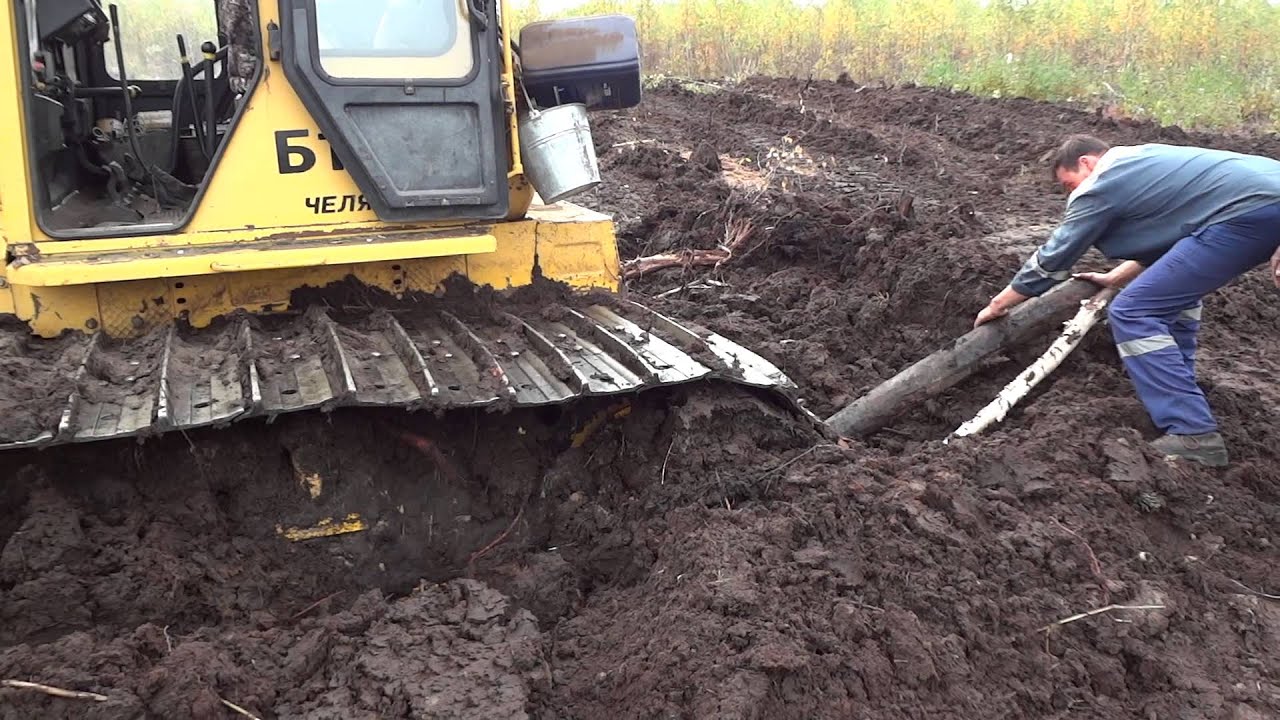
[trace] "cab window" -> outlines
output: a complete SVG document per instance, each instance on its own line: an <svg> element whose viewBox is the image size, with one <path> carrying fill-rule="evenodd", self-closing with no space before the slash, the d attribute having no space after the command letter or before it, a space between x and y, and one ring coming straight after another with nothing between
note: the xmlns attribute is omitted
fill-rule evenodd
<svg viewBox="0 0 1280 720"><path fill-rule="evenodd" d="M464 0L316 0L315 7L317 52L321 71L335 79L407 79L448 80L464 78L470 74L473 66L471 34Z"/></svg>
<svg viewBox="0 0 1280 720"><path fill-rule="evenodd" d="M120 29L125 68L130 81L169 81L178 79L181 74L176 37L180 34L184 36L192 63L198 62L201 56L199 50L203 42L211 41L218 45L218 25L215 2L211 0L112 0L117 6L121 23ZM115 50L110 42L104 46L105 68L113 78L120 78Z"/></svg>

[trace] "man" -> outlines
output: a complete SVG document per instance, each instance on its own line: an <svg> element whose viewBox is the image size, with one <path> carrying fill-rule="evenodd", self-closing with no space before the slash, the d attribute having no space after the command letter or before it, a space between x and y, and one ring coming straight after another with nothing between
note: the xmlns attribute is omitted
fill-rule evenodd
<svg viewBox="0 0 1280 720"><path fill-rule="evenodd" d="M1110 258L1126 260L1109 272L1073 275L1106 287L1124 287L1110 306L1109 318L1120 355L1139 396L1163 436L1152 443L1159 452L1213 466L1226 466L1229 455L1204 395L1195 380L1194 360L1202 297L1269 259L1272 278L1280 288L1280 160L1201 148L1155 144L1111 147L1093 136L1077 135L1067 138L1052 158L1051 172L1069 193L1064 218L1047 241L1028 259L1009 284L976 316L975 327L1007 314L1011 307L1073 276L1070 269L1091 246Z"/></svg>

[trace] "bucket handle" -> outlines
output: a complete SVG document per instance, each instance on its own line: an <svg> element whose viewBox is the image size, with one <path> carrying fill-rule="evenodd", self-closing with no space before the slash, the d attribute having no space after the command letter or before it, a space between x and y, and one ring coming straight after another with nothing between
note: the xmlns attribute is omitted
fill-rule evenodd
<svg viewBox="0 0 1280 720"><path fill-rule="evenodd" d="M517 81L521 91L525 98L529 109L530 117L535 118L539 116L542 111L538 109L528 92L522 77L522 75Z"/></svg>

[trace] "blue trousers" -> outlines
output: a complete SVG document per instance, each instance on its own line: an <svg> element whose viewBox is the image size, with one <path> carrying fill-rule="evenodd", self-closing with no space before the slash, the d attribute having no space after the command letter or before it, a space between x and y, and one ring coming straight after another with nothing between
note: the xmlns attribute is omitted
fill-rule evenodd
<svg viewBox="0 0 1280 720"><path fill-rule="evenodd" d="M1196 235L1183 238L1159 260L1146 269L1116 297L1108 312L1118 350L1134 387L1158 429L1170 434L1197 434L1215 431L1218 427L1195 377L1196 335L1201 321L1202 297L1269 259L1280 244L1280 204L1274 204L1225 222L1209 226Z"/></svg>

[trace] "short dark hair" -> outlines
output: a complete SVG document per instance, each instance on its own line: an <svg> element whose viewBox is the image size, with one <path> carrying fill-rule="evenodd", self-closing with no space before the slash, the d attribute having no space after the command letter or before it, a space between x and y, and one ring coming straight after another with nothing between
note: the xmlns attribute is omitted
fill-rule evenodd
<svg viewBox="0 0 1280 720"><path fill-rule="evenodd" d="M1081 134L1075 134L1066 138L1051 157L1050 174L1056 179L1058 169L1064 169L1070 171L1074 171L1078 169L1080 157L1088 155L1101 155L1111 148L1109 144L1102 140L1093 136Z"/></svg>

